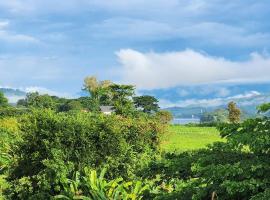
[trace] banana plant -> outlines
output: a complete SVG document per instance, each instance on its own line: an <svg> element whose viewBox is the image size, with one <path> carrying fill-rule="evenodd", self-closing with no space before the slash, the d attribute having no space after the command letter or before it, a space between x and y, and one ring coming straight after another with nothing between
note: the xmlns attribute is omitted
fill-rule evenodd
<svg viewBox="0 0 270 200"><path fill-rule="evenodd" d="M142 199L142 193L149 188L143 185L141 181L134 182L130 181L131 182L126 182L121 178L114 179L108 182L104 177L106 172L105 167L101 172L98 177L96 170L93 170L86 168L84 170L84 174L82 177L79 173L75 173L73 180L69 180L66 184L63 184L64 192L65 195L59 195L55 196L55 199L69 200L73 199L88 200L138 200Z"/></svg>

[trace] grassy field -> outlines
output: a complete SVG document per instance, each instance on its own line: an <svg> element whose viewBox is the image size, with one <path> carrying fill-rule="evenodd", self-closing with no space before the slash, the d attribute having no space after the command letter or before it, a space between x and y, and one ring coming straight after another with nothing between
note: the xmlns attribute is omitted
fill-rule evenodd
<svg viewBox="0 0 270 200"><path fill-rule="evenodd" d="M180 152L188 150L193 150L203 148L207 146L207 145L217 141L224 141L224 139L220 138L219 133L217 129L213 127L192 127L177 125L171 125L167 134L163 136L162 141L161 147L164 151L168 152L172 152L175 151Z"/></svg>

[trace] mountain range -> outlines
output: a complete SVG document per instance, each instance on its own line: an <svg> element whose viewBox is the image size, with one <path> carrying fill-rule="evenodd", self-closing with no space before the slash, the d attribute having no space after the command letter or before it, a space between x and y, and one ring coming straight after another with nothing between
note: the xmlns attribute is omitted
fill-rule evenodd
<svg viewBox="0 0 270 200"><path fill-rule="evenodd" d="M7 88L0 88L0 91L4 93L4 95L8 98L10 103L12 104L16 104L16 102L20 99L21 99L25 98L26 94L27 93L19 89Z"/></svg>
<svg viewBox="0 0 270 200"><path fill-rule="evenodd" d="M203 102L206 102L206 100L198 100L196 104L183 107L176 106L163 108L165 109L163 110L167 110L171 112L175 118L200 118L201 115L206 112L211 112L218 109L227 109L227 105L230 101L234 101L241 110L243 115L246 117L253 117L257 115L257 106L267 102L270 102L270 94L253 94L255 95L245 96L234 96L236 97L213 99L212 102L213 102L211 106L211 99L207 99L210 101L207 104Z"/></svg>

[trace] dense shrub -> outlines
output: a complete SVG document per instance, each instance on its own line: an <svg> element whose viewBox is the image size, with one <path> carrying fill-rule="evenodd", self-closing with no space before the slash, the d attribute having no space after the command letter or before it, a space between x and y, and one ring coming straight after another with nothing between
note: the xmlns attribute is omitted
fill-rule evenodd
<svg viewBox="0 0 270 200"><path fill-rule="evenodd" d="M5 119L0 119L0 166L0 200L4 199L3 195L3 191L8 188L8 183L6 180L6 173L9 166L12 161L12 146L17 145L15 144L19 141L20 137L17 120L14 118L3 118Z"/></svg>
<svg viewBox="0 0 270 200"><path fill-rule="evenodd" d="M159 176L163 184L169 184L171 191L161 190L156 195L155 199L181 199L185 200L192 199L216 199L223 200L232 199L236 200L257 199L268 199L269 195L270 181L270 128L270 121L267 117L262 119L251 119L247 120L241 124L224 124L220 127L221 135L227 138L227 143L218 142L205 149L188 153L176 154L167 156L158 163L154 163L148 172L152 177ZM160 187L161 182L157 182L157 187Z"/></svg>
<svg viewBox="0 0 270 200"><path fill-rule="evenodd" d="M23 108L9 107L4 107L0 108L0 119L2 119L6 117L18 117L22 115L30 112L30 110L28 109Z"/></svg>
<svg viewBox="0 0 270 200"><path fill-rule="evenodd" d="M36 199L40 198L46 199L58 193L62 190L61 185L67 181L74 171L82 171L85 166L98 169L105 166L108 168L108 172L107 178L112 178L121 176L127 179L133 177L134 171L148 162L148 160L158 147L159 140L158 135L161 129L159 123L151 119L139 118L124 118L116 115L108 116L101 114L93 114L80 112L68 113L56 113L50 110L36 110L31 114L24 116L20 122L20 127L22 134L22 141L18 142L14 148L14 156L16 160L10 168L8 179L12 186L6 194L12 199L25 199L29 198Z"/></svg>
<svg viewBox="0 0 270 200"><path fill-rule="evenodd" d="M167 124L171 122L173 119L173 117L170 111L164 110L160 110L162 111L158 111L155 115L158 121L159 121L163 124Z"/></svg>

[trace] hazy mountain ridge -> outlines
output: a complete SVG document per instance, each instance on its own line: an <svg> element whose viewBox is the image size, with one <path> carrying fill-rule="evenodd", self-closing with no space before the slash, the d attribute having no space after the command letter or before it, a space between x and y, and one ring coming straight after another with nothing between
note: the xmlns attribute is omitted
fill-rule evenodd
<svg viewBox="0 0 270 200"><path fill-rule="evenodd" d="M197 104L199 105L194 105L183 107L177 106L164 108L164 110L167 110L171 112L175 118L200 118L201 115L206 112L211 112L218 109L226 109L227 107L228 100L227 102L225 98L224 101L221 105L215 105L211 106L211 105L204 106ZM241 97L234 99L229 99L231 100L237 103L237 104L242 111L243 115L247 116L248 117L253 117L257 115L257 111L256 107L261 104L263 103L270 102L270 95L268 94L261 94L261 95L246 97Z"/></svg>
<svg viewBox="0 0 270 200"><path fill-rule="evenodd" d="M0 88L0 91L4 93L5 95L10 96L12 95L17 96L21 96L26 95L26 92L23 91L18 89L6 88Z"/></svg>
<svg viewBox="0 0 270 200"><path fill-rule="evenodd" d="M26 92L23 91L19 89L7 88L0 88L0 91L4 93L4 95L8 98L10 103L13 104L14 104L20 99L24 98L26 96Z"/></svg>

